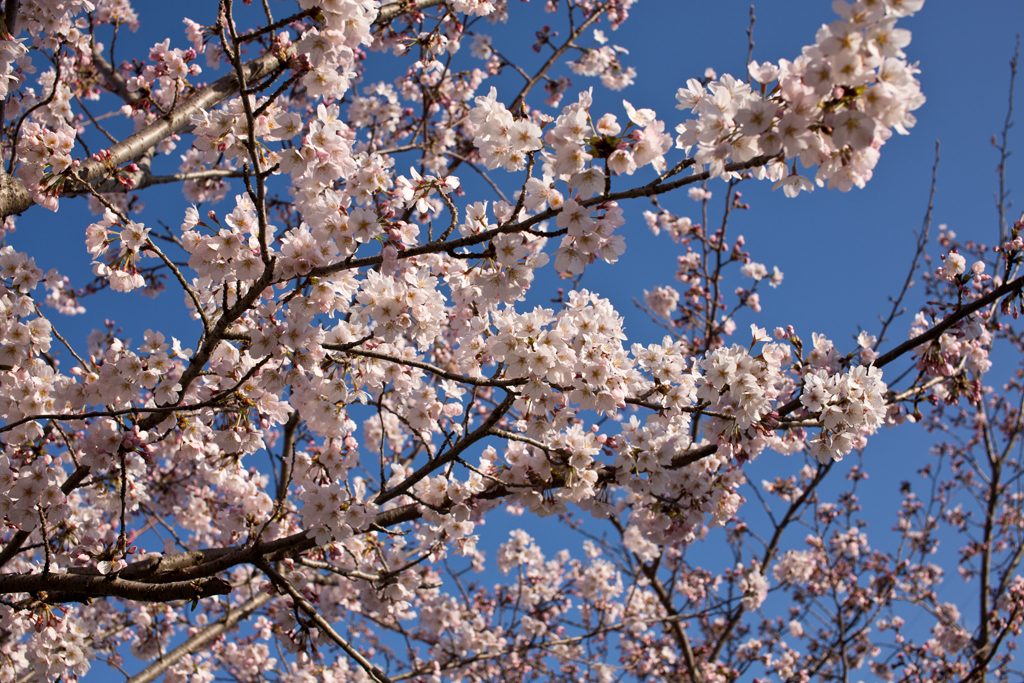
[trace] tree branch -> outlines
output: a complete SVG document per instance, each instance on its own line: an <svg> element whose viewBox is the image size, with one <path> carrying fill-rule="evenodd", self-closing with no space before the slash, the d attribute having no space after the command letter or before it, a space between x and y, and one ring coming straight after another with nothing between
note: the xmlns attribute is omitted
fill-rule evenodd
<svg viewBox="0 0 1024 683"><path fill-rule="evenodd" d="M0 574L0 594L19 593L39 594L43 602L69 602L104 596L115 597L142 602L165 602L200 599L216 595L228 595L231 590L230 584L219 578L164 583L160 584L132 581L109 575L56 574L52 573Z"/></svg>
<svg viewBox="0 0 1024 683"><path fill-rule="evenodd" d="M268 593L259 593L243 604L236 608L230 610L220 619L193 635L186 641L148 666L141 672L126 681L126 683L150 683L186 655L191 655L206 649L219 637L230 630L241 621L247 618L273 597Z"/></svg>

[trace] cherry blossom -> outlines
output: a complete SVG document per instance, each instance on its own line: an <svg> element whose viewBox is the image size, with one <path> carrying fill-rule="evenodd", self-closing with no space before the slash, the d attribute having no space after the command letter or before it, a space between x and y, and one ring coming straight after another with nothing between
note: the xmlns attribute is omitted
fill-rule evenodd
<svg viewBox="0 0 1024 683"><path fill-rule="evenodd" d="M521 9L503 0L301 0L293 4L220 2L125 59L117 31L147 29L147 8L124 0L9 2L0 44L0 90L6 99L3 234L14 233L16 213L69 208L81 196L94 215L75 229L89 256L86 282L41 265L49 255L0 246L0 512L3 516L0 680L89 680L109 667L171 681L496 680L515 672L540 680L736 680L776 674L784 680L839 679L862 669L883 680L945 681L986 673L1008 679L1024 615L1018 532L1024 515L1018 493L1019 381L991 387L996 343L1018 348L1024 222L1003 221L994 249L940 228L938 266L922 239L908 283L920 269L927 303L903 322L901 294L881 328L851 329L848 340L763 319L783 279L728 222L753 202L738 184L768 181L789 199L818 187L847 191L867 184L892 132L908 134L923 100L905 18L922 9L923 0L833 2L836 15L796 57L748 63L746 75L665 76L680 111L657 111L624 91L639 77L611 34L628 18L633 1L545 3L553 22L533 33L546 64L535 74L508 60L504 31L479 32ZM860 520L863 452L880 428L918 422L942 439L918 482L902 485L892 537ZM648 284L635 304L662 328L660 342L642 338L587 271L617 264L643 223L664 245L677 282ZM192 320L132 334L117 326L141 293ZM142 214L141 200L163 189L183 193L175 214ZM931 556L947 538L964 538L956 571L944 573ZM978 579L977 606L940 592L941 582ZM87 340L63 335L64 315L97 316ZM731 561L716 567L699 556L705 542L725 544ZM119 140L100 123L116 116L127 132Z"/></svg>

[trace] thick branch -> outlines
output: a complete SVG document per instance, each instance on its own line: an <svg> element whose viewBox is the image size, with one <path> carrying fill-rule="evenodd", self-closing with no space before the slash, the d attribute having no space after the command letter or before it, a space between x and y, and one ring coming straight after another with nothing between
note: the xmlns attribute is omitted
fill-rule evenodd
<svg viewBox="0 0 1024 683"><path fill-rule="evenodd" d="M2 567L14 557L17 555L25 541L29 538L30 532L22 531L16 532L8 543L0 553L0 567ZM61 486L61 491L66 495L70 494L73 490L77 488L89 473L90 468L86 466L80 466L75 470Z"/></svg>
<svg viewBox="0 0 1024 683"><path fill-rule="evenodd" d="M83 181L92 182L104 178L114 168L135 159L164 139L180 131L189 125L193 114L209 109L238 92L239 82L237 74L232 72L203 88L183 103L141 130L107 149L110 155L107 161L102 162L91 159L83 162L78 172ZM0 177L0 218L24 212L34 204L23 181L3 173ZM242 71L247 82L251 82L269 74L284 65L285 61L279 53L267 53L243 65ZM385 6L379 13L375 24L384 24L410 9L411 3L399 2ZM416 0L411 7L417 10L441 4L444 0Z"/></svg>
<svg viewBox="0 0 1024 683"><path fill-rule="evenodd" d="M231 585L222 579L212 578L202 581L185 581L156 584L127 580L117 577L97 575L91 576L76 574L50 574L0 574L0 594L19 593L46 594L45 601L64 602L104 596L108 596L143 602L165 602L200 599L216 595L228 595L231 590Z"/></svg>
<svg viewBox="0 0 1024 683"><path fill-rule="evenodd" d="M490 415L479 427L459 441L446 452L433 459L393 488L379 493L375 500L376 504L382 504L406 493L417 483L438 469L452 462L471 445L489 435L491 430L501 419L511 407L517 395L510 391L500 405L494 408Z"/></svg>
<svg viewBox="0 0 1024 683"><path fill-rule="evenodd" d="M130 105L138 101L140 98L137 92L132 92L128 90L126 81L106 59L100 51L94 35L92 37L92 63L100 73L107 80L107 86L125 102Z"/></svg>
<svg viewBox="0 0 1024 683"><path fill-rule="evenodd" d="M380 683L392 683L389 677L380 669L368 660L345 639L337 633L309 601L304 598L282 575L266 562L259 562L257 566L267 575L278 589L288 594L294 602L316 625L322 632L337 644L372 678Z"/></svg>
<svg viewBox="0 0 1024 683"><path fill-rule="evenodd" d="M683 653L688 672L693 683L704 683L703 675L681 621L677 618L670 620L667 627ZM663 608L672 617L679 617L678 613L667 590L659 579L655 567L644 564L640 566L655 592ZM638 556L636 561L641 562Z"/></svg>
<svg viewBox="0 0 1024 683"><path fill-rule="evenodd" d="M493 386L500 387L515 386L525 384L528 380L523 378L503 380L472 377L446 371L438 367L422 361L392 356L364 349L349 348L345 345L326 343L322 345L327 350L340 351L350 355L367 357L420 369L443 378L462 383L478 386Z"/></svg>
<svg viewBox="0 0 1024 683"><path fill-rule="evenodd" d="M137 600L163 599L136 597L124 593L125 587L156 586L164 590L178 590L194 581L210 577L239 565L272 562L299 555L318 546L314 537L305 530L292 535L253 546L235 546L200 549L151 558L130 564L118 573L117 592L92 592L65 596L69 599L110 595ZM388 499L399 496L437 468L450 461L476 441L493 433L493 427L511 404L515 394L510 394L495 410L490 419L469 435L446 454L432 461L408 478L399 486L381 495ZM384 529L421 518L421 506L414 503L379 512L368 529ZM41 588L25 588L23 575L0 575L0 594L30 590L55 589L52 585ZM111 580L92 568L70 568L66 576L88 582L86 588ZM676 467L692 463L714 452L717 446L711 445L697 448L680 454L673 462ZM493 500L510 494L509 489L497 483L476 496L476 500ZM16 536L2 554L13 557L24 541ZM605 467L599 477L607 483L616 479L616 469ZM69 492L77 485L73 476L64 484ZM194 599L190 596L169 597L165 599ZM83 467L78 470L86 473L89 468ZM42 575L34 575L41 581Z"/></svg>
<svg viewBox="0 0 1024 683"><path fill-rule="evenodd" d="M20 0L7 0L4 4L4 22L6 26L7 32L16 38L18 30L17 22Z"/></svg>
<svg viewBox="0 0 1024 683"><path fill-rule="evenodd" d="M377 25L383 25L400 15L412 11L417 11L444 4L446 0L415 0L414 2L400 1L387 4L380 8L377 19L373 22Z"/></svg>
<svg viewBox="0 0 1024 683"><path fill-rule="evenodd" d="M443 242L433 242L409 248L400 252L397 258L402 259L423 254L447 252L484 243L501 234L523 232L544 221L552 219L559 213L561 209L550 209L521 222L509 224L475 234ZM660 195L687 185L701 182L710 178L710 173L706 171L668 183L651 184L607 195L603 195L579 202L581 206L588 207L611 201ZM306 275L310 277L321 277L347 270L380 265L383 261L383 255L354 259L349 259L313 269ZM725 165L726 172L736 172L765 165L779 157L777 156L759 156L744 162L735 162Z"/></svg>
<svg viewBox="0 0 1024 683"><path fill-rule="evenodd" d="M239 86L237 77L234 73L230 73L201 90L170 112L124 140L108 148L109 158L103 162L92 159L85 161L78 170L78 176L87 182L94 182L103 178L115 168L138 157L161 141L188 126L194 114L211 108L236 92ZM0 217L21 213L32 206L33 202L24 183L20 179L5 175L0 180ZM246 77L251 80L265 75L280 67L284 63L280 55L272 53L267 53L245 64L243 68Z"/></svg>
<svg viewBox="0 0 1024 683"><path fill-rule="evenodd" d="M873 365L880 368L897 359L906 353L921 345L937 339L947 330L960 321L979 310L995 302L1005 295L1017 293L1024 287L1024 276L1004 284L968 305L959 308L941 321L921 334L907 341L877 358ZM777 410L779 417L788 415L798 409L801 404L799 398L795 398Z"/></svg>
<svg viewBox="0 0 1024 683"><path fill-rule="evenodd" d="M185 642L153 663L137 675L129 679L126 683L150 683L155 680L165 671L186 655L194 654L208 648L212 642L231 629L242 620L247 618L254 612L271 599L271 594L261 592L237 608L230 610L219 620L196 633Z"/></svg>
<svg viewBox="0 0 1024 683"><path fill-rule="evenodd" d="M896 359L907 352L923 344L939 338L941 334L961 320L994 302L1006 295L1020 291L1024 285L1024 276L1004 284L970 304L959 308L940 322L920 335L909 340L877 358L874 365L880 368Z"/></svg>

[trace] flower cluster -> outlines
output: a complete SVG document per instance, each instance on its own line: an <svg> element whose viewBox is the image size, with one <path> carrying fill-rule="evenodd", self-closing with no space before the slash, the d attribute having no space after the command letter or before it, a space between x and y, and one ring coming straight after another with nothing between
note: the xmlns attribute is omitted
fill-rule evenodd
<svg viewBox="0 0 1024 683"><path fill-rule="evenodd" d="M20 40L0 40L0 96L6 98L11 89L11 85L19 82L20 78L16 75L15 70L23 63L28 64L25 60L28 50Z"/></svg>
<svg viewBox="0 0 1024 683"><path fill-rule="evenodd" d="M759 357L753 357L739 345L712 350L700 364L703 374L697 381L698 386L697 397L710 405L709 409L724 416L712 418L709 430L720 441L738 445L752 441L760 442L758 434L767 431L763 421L773 410L774 402L788 386L788 379L781 373L791 357L790 346L766 342ZM755 453L768 444L762 443Z"/></svg>
<svg viewBox="0 0 1024 683"><path fill-rule="evenodd" d="M882 372L873 366L857 366L848 372L831 374L822 368L804 374L804 387L800 398L801 404L819 420L822 428L819 434L809 441L810 453L822 464L830 459L840 460L883 424L886 416L886 399L887 385L881 380Z"/></svg>
<svg viewBox="0 0 1024 683"><path fill-rule="evenodd" d="M935 341L918 347L914 352L916 368L929 378L951 378L951 382L936 383L931 389L932 396L941 403L954 404L963 395L976 404L981 399L977 383L969 381L968 376L977 373L984 373L992 367L990 352L993 340L993 335L985 313L979 312L965 318L947 331L942 333ZM912 337L925 333L933 325L926 312L918 312L908 333Z"/></svg>
<svg viewBox="0 0 1024 683"><path fill-rule="evenodd" d="M564 202L556 219L556 224L567 231L555 253L555 268L561 273L580 275L588 264L599 258L608 263L615 263L626 248L623 236L614 234L614 230L625 223L624 213L616 202L607 202L596 207L598 211L605 211L602 215L594 217L589 209L583 207L574 200L570 199Z"/></svg>
<svg viewBox="0 0 1024 683"><path fill-rule="evenodd" d="M191 86L188 80L188 76L198 76L202 71L201 67L194 62L197 54L194 49L171 48L169 38L151 47L148 57L152 63L144 66L138 74L126 77L126 88L129 93L134 93L141 98L148 98L164 110L170 109L178 97Z"/></svg>
<svg viewBox="0 0 1024 683"><path fill-rule="evenodd" d="M144 287L146 283L137 266L138 258L144 254L144 249L149 243L149 229L142 224L130 220L124 221L110 209L106 209L101 221L91 224L86 230L86 248L93 257L93 272L98 276L108 278L113 291L127 292ZM109 265L99 260L116 241L119 245L117 253L112 257Z"/></svg>
<svg viewBox="0 0 1024 683"><path fill-rule="evenodd" d="M23 125L18 148L18 157L21 164L19 172L35 202L53 211L57 211L60 176L72 170L75 164L70 154L75 145L76 130L61 121L52 129L33 121L28 121Z"/></svg>
<svg viewBox="0 0 1024 683"><path fill-rule="evenodd" d="M727 74L706 84L692 78L677 94L678 106L699 116L678 126L677 146L688 151L696 146L696 163L705 165L713 177L729 177L728 162L747 162L759 156L778 157L780 161L756 173L772 178L791 197L814 186L795 171L797 157L805 168L817 166L815 183L844 191L863 186L871 177L881 147L894 129L903 134L916 122L911 112L924 103L914 67L906 63L902 49L910 42L910 31L894 27L898 18L911 15L922 3L834 3L841 18L818 31L817 41L791 62L783 59L777 64L751 62L748 70L761 92ZM792 170L786 174L786 160L793 160Z"/></svg>
<svg viewBox="0 0 1024 683"><path fill-rule="evenodd" d="M473 127L473 141L488 168L493 169L501 166L507 171L518 171L525 168L528 153L540 150L542 146L540 126L528 119L515 120L512 115L497 99L497 90L492 87L487 97L476 97L475 102L476 106L470 111L469 120Z"/></svg>
<svg viewBox="0 0 1024 683"><path fill-rule="evenodd" d="M575 74L591 77L600 77L603 85L611 90L620 91L633 84L637 71L631 67L623 67L618 58L620 54L629 54L627 49L617 46L605 45L607 39L602 31L594 30L594 40L600 44L598 47L583 49L579 59L566 63Z"/></svg>
<svg viewBox="0 0 1024 683"><path fill-rule="evenodd" d="M322 12L324 27L308 30L294 46L297 52L305 56L311 68L301 80L310 97L331 100L339 99L347 92L355 77L355 51L360 45L373 43L370 28L377 15L378 3L374 0L336 0L326 3L321 3L314 0L299 0L299 5L306 9L317 7Z"/></svg>

